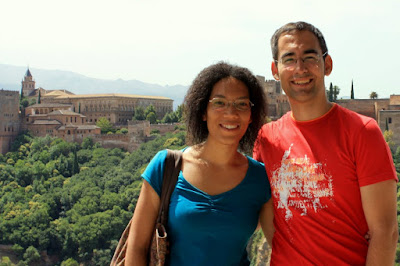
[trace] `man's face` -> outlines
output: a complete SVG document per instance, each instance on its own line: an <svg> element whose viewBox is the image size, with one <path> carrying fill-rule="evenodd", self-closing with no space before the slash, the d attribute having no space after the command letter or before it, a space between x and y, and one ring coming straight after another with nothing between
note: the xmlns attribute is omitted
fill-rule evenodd
<svg viewBox="0 0 400 266"><path fill-rule="evenodd" d="M324 61L320 45L317 38L313 33L307 31L294 31L296 32L284 33L279 37L278 44L278 60L273 62L271 68L273 74L276 79L281 81L281 85L286 94L292 102L304 103L325 97L325 91L324 76L330 74L332 69L332 60L328 54Z"/></svg>

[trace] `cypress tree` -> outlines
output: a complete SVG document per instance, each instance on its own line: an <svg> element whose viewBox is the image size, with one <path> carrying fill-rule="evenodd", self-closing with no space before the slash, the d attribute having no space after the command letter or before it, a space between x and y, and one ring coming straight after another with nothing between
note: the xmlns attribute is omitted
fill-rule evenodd
<svg viewBox="0 0 400 266"><path fill-rule="evenodd" d="M22 100L24 96L23 93L23 86L21 86L20 96L20 100Z"/></svg>
<svg viewBox="0 0 400 266"><path fill-rule="evenodd" d="M41 102L41 92L39 88L38 95L37 104L40 104Z"/></svg>
<svg viewBox="0 0 400 266"><path fill-rule="evenodd" d="M74 149L73 156L74 158L72 171L71 175L72 175L76 174L80 172L78 160L77 154L76 147Z"/></svg>
<svg viewBox="0 0 400 266"><path fill-rule="evenodd" d="M351 92L351 99L354 99L354 90L353 85L353 81L352 79Z"/></svg>
<svg viewBox="0 0 400 266"><path fill-rule="evenodd" d="M329 89L329 101L332 102L334 101L334 99L333 92L334 94L333 90L333 86L331 81Z"/></svg>

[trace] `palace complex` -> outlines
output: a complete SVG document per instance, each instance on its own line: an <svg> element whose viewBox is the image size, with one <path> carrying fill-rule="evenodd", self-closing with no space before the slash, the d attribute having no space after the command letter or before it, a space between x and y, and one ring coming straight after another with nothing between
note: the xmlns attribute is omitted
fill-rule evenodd
<svg viewBox="0 0 400 266"><path fill-rule="evenodd" d="M118 147L130 151L136 149L140 144L149 139L151 130L156 129L161 132L173 131L175 125L152 125L147 121L131 121L136 107L141 107L145 108L153 104L158 119L162 119L166 113L173 112L173 100L167 97L109 93L111 94L97 94L77 95L66 90L47 90L35 87L35 82L28 68L22 82L21 94L28 98L29 102L36 101L36 103L20 110L20 92L14 91L0 90L0 153L5 153L9 151L12 142L20 131L30 130L34 136L44 136L48 135L61 138L68 141L80 142L86 137L92 137L95 142L99 142L105 147ZM337 100L336 103L361 114L374 118L378 123L382 131L391 130L394 134L392 139L395 144L393 148L400 146L400 95L391 95L389 99L361 99ZM274 80L266 80L261 76L257 76L267 95L269 119L276 120L291 109L289 105L286 95L282 93L280 83ZM109 135L101 134L100 128L96 124L98 120L104 116L111 124L118 128L124 127L128 129L128 134L115 134Z"/></svg>

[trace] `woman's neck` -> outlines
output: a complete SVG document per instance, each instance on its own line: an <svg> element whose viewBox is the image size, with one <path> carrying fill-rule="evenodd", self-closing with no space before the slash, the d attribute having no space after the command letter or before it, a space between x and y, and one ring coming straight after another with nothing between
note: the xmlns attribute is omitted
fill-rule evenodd
<svg viewBox="0 0 400 266"><path fill-rule="evenodd" d="M234 163L232 162L237 162L238 157L241 154L237 150L237 146L227 145L218 145L206 140L205 142L194 146L195 156L204 161L216 165L226 165Z"/></svg>

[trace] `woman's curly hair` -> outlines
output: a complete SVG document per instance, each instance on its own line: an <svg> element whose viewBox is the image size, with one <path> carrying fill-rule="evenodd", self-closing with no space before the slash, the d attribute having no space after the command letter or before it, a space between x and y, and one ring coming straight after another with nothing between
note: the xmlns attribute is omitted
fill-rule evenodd
<svg viewBox="0 0 400 266"><path fill-rule="evenodd" d="M245 134L239 142L239 149L244 152L251 152L255 140L259 130L264 123L267 115L267 101L263 88L256 77L246 68L241 67L223 62L219 62L203 69L194 80L192 84L188 90L184 100L184 107L187 130L187 140L190 145L202 143L206 140L209 134L206 121L203 121L203 116L206 112L211 93L215 84L225 78L232 77L242 82L247 86L250 100L254 105L251 109L251 115L252 121L249 125Z"/></svg>

